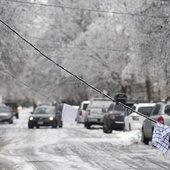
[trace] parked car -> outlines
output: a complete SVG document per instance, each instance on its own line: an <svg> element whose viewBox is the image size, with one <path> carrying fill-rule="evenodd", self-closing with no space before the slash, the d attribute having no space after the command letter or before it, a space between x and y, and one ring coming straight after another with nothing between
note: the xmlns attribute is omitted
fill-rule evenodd
<svg viewBox="0 0 170 170"><path fill-rule="evenodd" d="M126 110L125 114L126 112L125 117L125 130L132 130L141 129L142 127L143 122L145 119L145 117L143 117L138 114L134 112L127 112ZM155 105L155 103L141 103L137 104L134 104L132 107L132 109L143 114L147 116L149 116L152 110Z"/></svg>
<svg viewBox="0 0 170 170"><path fill-rule="evenodd" d="M91 126L92 125L103 125L103 116L108 107L112 101L108 99L104 98L93 98L95 99L91 99L89 105L88 105L85 113L84 126L89 129Z"/></svg>
<svg viewBox="0 0 170 170"><path fill-rule="evenodd" d="M109 107L107 111L104 116L103 121L103 132L106 133L112 133L113 128L115 130L123 130L124 128L124 120L125 112L125 108L118 104L119 103L113 102L112 102Z"/></svg>
<svg viewBox="0 0 170 170"><path fill-rule="evenodd" d="M28 128L32 128L36 127L39 128L41 126L52 126L53 128L57 128L57 126L62 127L61 120L60 111L56 109L58 108L54 106L44 105L40 105L42 106L37 106L35 110L33 111L31 116L29 116L28 124Z"/></svg>
<svg viewBox="0 0 170 170"><path fill-rule="evenodd" d="M6 101L5 104L10 107L12 108L13 114L17 119L19 118L19 114L18 105L16 102Z"/></svg>
<svg viewBox="0 0 170 170"><path fill-rule="evenodd" d="M170 103L162 103L160 102L156 104L153 109L150 115L150 119L151 118L163 124L170 126ZM155 123L147 119L145 119L142 126L142 142L146 144L147 144L152 140L152 136L154 128Z"/></svg>
<svg viewBox="0 0 170 170"><path fill-rule="evenodd" d="M13 114L12 109L8 106L7 106L4 104L0 104L0 122L9 122L11 125L13 122Z"/></svg>
<svg viewBox="0 0 170 170"><path fill-rule="evenodd" d="M85 118L85 114L88 104L89 106L90 101L88 100L84 100L86 101L82 101L78 110L77 119L77 123L84 123Z"/></svg>

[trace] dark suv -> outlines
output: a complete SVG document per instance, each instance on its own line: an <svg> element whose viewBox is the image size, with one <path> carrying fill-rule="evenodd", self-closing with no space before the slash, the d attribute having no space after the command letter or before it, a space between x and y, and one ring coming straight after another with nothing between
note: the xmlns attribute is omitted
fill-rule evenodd
<svg viewBox="0 0 170 170"><path fill-rule="evenodd" d="M122 130L124 129L124 125L125 109L123 107L115 102L112 102L109 107L107 111L104 116L103 121L103 132L106 133L112 133L112 131L113 129L118 130Z"/></svg>
<svg viewBox="0 0 170 170"><path fill-rule="evenodd" d="M19 117L18 104L14 102L12 102L6 101L5 104L10 107L12 108L13 113L14 117L15 115L18 120Z"/></svg>
<svg viewBox="0 0 170 170"><path fill-rule="evenodd" d="M39 128L41 126L52 126L52 128L62 127L62 124L60 112L56 109L58 108L54 106L44 105L40 105L42 106L37 106L35 110L33 111L31 116L29 116L28 124L28 128L32 128L35 127Z"/></svg>

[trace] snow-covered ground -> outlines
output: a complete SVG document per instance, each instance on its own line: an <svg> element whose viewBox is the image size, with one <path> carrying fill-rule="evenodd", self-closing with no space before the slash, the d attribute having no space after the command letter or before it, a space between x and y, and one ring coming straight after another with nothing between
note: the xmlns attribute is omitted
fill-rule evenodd
<svg viewBox="0 0 170 170"><path fill-rule="evenodd" d="M0 124L0 170L33 170L37 169L42 170L106 170L110 169L113 170L120 170L129 169L127 170L143 169L147 170L150 169L154 170L161 169L169 169L170 165L170 154L164 155L157 149L151 145L147 146L141 143L140 140L141 135L139 131L124 132L122 131L115 131L111 134L104 134L100 126L94 126L89 130L84 128L83 124L72 124L64 123L63 128L53 129L47 127L43 127L39 129L27 129L27 123L29 114L32 110L32 108L20 110L20 119L14 119L14 125L3 123Z"/></svg>

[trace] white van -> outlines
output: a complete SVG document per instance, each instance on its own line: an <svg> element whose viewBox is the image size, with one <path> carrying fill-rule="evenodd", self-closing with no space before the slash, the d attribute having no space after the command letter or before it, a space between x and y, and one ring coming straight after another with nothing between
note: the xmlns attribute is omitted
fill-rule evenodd
<svg viewBox="0 0 170 170"><path fill-rule="evenodd" d="M91 101L85 100L87 101L82 101L79 108L77 118L77 123L84 123L86 109L90 102Z"/></svg>

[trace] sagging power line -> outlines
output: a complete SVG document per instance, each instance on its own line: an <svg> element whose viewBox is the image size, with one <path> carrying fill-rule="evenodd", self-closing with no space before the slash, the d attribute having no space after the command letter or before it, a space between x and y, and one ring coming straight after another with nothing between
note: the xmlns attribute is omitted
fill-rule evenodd
<svg viewBox="0 0 170 170"><path fill-rule="evenodd" d="M18 36L24 41L28 44L33 48L45 58L54 64L58 67L60 68L80 81L86 85L99 93L112 101L113 101L115 100L111 98L111 97L104 93L100 91L100 90L93 86L88 83L84 80L78 76L74 74L62 66L57 63L53 60L40 51L40 50L27 40L18 33L13 29L6 23L2 20L0 18L0 22L4 24L4 25ZM155 123L157 122L153 119L146 116L141 113L139 113L135 111L136 113L142 116ZM134 110L127 106L119 102L119 104L126 108L130 110L133 110L134 112Z"/></svg>
<svg viewBox="0 0 170 170"><path fill-rule="evenodd" d="M7 2L11 2L23 4L30 5L34 5L46 7L51 7L55 8L68 9L72 10L87 11L91 12L104 13L119 15L126 15L134 17L134 16L139 17L143 17L158 18L168 18L165 16L159 16L149 15L134 13L126 13L113 11L103 10L99 10L84 8L72 7L60 5L58 5L52 4L54 5L48 4L39 3L31 2L25 2L17 0L6 0Z"/></svg>

